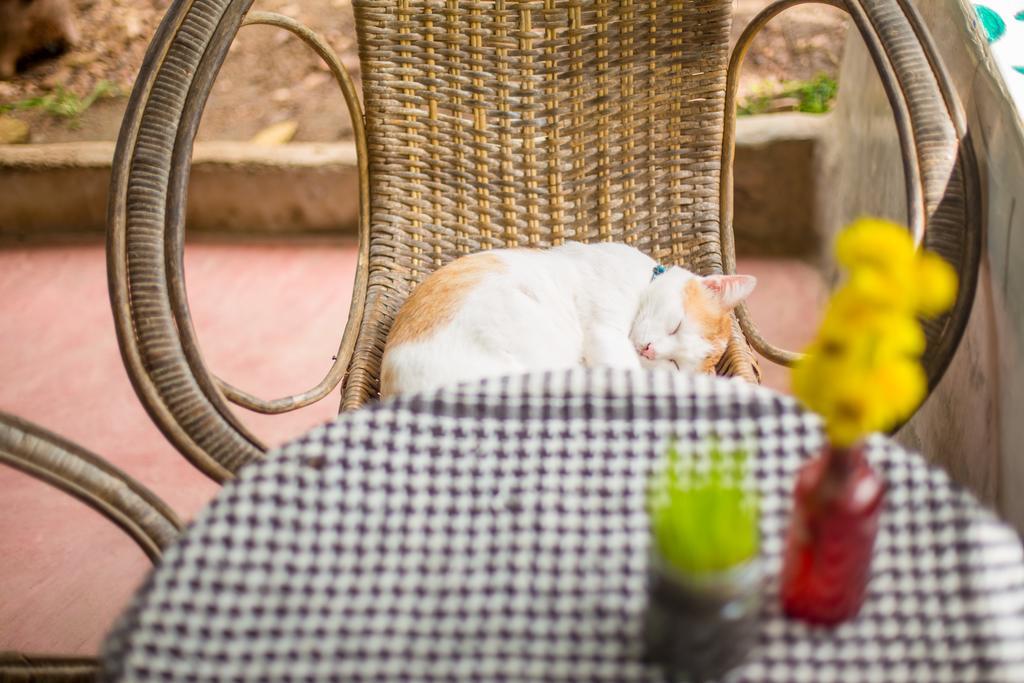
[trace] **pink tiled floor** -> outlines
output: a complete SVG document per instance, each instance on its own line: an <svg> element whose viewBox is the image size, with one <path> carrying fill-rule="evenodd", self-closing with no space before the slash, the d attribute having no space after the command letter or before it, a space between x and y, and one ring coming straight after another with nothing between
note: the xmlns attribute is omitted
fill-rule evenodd
<svg viewBox="0 0 1024 683"><path fill-rule="evenodd" d="M108 303L102 246L0 249L0 410L16 413L61 434L106 457L160 495L186 519L191 517L217 492L217 486L196 472L166 443L138 403L120 362ZM207 364L226 379L266 397L292 393L315 384L330 364L345 319L355 261L350 245L254 246L190 245L186 259L190 302ZM0 467L0 649L89 654L96 652L103 636L148 569L144 555L115 528L81 504L17 472ZM799 263L747 260L740 269L758 276L761 282L751 302L756 318L764 323L769 339L797 348L810 333L822 290L814 270ZM245 413L242 420L273 446L334 415L338 401L336 393L318 404L285 416L269 417ZM785 372L764 364L767 385L785 388Z"/></svg>

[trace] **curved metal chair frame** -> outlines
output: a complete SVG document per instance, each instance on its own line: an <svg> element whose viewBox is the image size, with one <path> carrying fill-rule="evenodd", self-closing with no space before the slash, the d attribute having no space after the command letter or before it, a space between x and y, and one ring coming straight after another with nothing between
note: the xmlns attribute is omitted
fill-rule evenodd
<svg viewBox="0 0 1024 683"><path fill-rule="evenodd" d="M162 552L180 533L183 526L171 509L147 488L98 456L48 431L8 414L0 413L0 462L54 486L82 501L122 528L139 546L153 562L158 561ZM62 681L95 680L98 669L97 661L91 658L0 652L0 680L45 680Z"/></svg>
<svg viewBox="0 0 1024 683"><path fill-rule="evenodd" d="M252 0L184 0L171 6L150 47L128 106L116 152L109 213L108 266L110 293L124 362L141 401L169 440L204 473L222 482L265 449L232 415L227 401L269 414L294 409L324 397L344 379L342 408L352 410L377 396L380 360L393 316L412 288L442 264L465 253L504 246L547 246L569 239L626 241L660 259L704 273L735 271L732 182L737 76L751 39L777 13L808 0L780 0L757 15L728 55L732 0L537 0L480 4L413 0L355 0L365 112L350 78L324 41L291 19L261 12L246 17ZM190 317L183 274L184 210L193 141L207 97L235 34L246 23L267 23L291 30L326 60L339 83L354 126L360 171L359 257L350 312L335 364L316 388L267 402L218 380L204 364ZM873 57L892 107L902 148L910 229L921 246L939 253L957 267L963 284L952 314L929 324L926 363L931 386L937 383L960 340L972 303L980 250L980 217L976 169L962 110L925 28L909 0L826 0L848 12ZM756 360L748 344L772 361L788 364L797 356L766 341L741 306L731 343L718 372L758 381Z"/></svg>

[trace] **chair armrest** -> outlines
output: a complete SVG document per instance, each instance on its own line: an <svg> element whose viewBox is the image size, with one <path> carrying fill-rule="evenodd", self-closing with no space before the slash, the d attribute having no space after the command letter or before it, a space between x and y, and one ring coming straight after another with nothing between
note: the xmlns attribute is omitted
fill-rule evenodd
<svg viewBox="0 0 1024 683"><path fill-rule="evenodd" d="M65 491L93 508L125 530L154 563L158 560L163 550L178 537L183 525L171 509L153 493L125 473L94 454L44 429L12 415L0 412L0 462ZM99 670L98 662L94 658L52 655L38 655L15 652L0 652L0 681L95 681Z"/></svg>
<svg viewBox="0 0 1024 683"><path fill-rule="evenodd" d="M956 270L961 282L956 301L950 313L924 324L928 343L923 360L930 388L938 383L956 350L965 329L974 297L980 259L982 224L981 199L976 161L962 106L929 33L910 0L778 0L754 17L736 44L728 72L721 186L723 264L726 272L735 272L736 264L733 231L733 165L735 150L735 108L739 74L745 52L756 34L771 18L791 7L808 2L818 2L844 9L850 14L874 62L893 111L902 152L907 198L908 224L918 246L943 256ZM737 308L737 317L748 340L758 352L777 363L789 365L800 356L770 344L759 332L744 304Z"/></svg>
<svg viewBox="0 0 1024 683"><path fill-rule="evenodd" d="M163 550L178 537L183 525L172 510L152 492L125 473L94 454L46 430L6 413L0 413L0 463L4 463L70 494L99 512L123 529L155 563Z"/></svg>
<svg viewBox="0 0 1024 683"><path fill-rule="evenodd" d="M99 662L95 658L51 655L33 655L14 652L0 652L0 680L12 683L28 683L32 681L42 681L68 683L90 683L96 681L99 673Z"/></svg>
<svg viewBox="0 0 1024 683"><path fill-rule="evenodd" d="M259 11L246 17L253 0L185 0L172 4L151 43L129 101L115 153L108 214L108 282L118 338L124 363L138 396L167 439L206 475L220 483L232 477L242 465L262 457L266 448L231 412L228 401L268 415L301 408L326 396L341 382L353 351L366 297L369 219L368 161L361 106L353 81L327 43L300 23L283 16ZM183 259L187 192L192 146L208 96L239 27L252 23L270 24L292 32L324 58L338 82L351 117L356 140L360 187L359 260L347 325L334 362L324 379L306 392L267 401L217 379L205 366L192 322L185 287Z"/></svg>

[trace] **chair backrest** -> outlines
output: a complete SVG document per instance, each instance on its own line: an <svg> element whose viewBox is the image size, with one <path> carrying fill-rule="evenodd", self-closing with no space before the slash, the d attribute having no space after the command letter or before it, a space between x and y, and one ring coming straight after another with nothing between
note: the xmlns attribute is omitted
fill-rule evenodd
<svg viewBox="0 0 1024 683"><path fill-rule="evenodd" d="M627 242L665 263L682 264L699 273L721 272L719 187L732 0L355 0L369 156L371 201L369 267L366 309L346 385L344 406L354 407L375 396L379 361L394 314L413 287L433 271L458 256L490 248L554 246L566 240ZM740 373L753 379L752 359Z"/></svg>
<svg viewBox="0 0 1024 683"><path fill-rule="evenodd" d="M719 166L732 1L728 0L486 0L355 0L371 167L371 280L386 271L413 284L452 258L483 249L510 246L547 246L567 240L632 242L654 256L706 271L719 270Z"/></svg>

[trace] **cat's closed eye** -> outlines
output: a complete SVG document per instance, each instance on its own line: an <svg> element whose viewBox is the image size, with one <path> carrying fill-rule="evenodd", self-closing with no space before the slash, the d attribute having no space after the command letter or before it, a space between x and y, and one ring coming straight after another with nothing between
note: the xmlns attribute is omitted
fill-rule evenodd
<svg viewBox="0 0 1024 683"><path fill-rule="evenodd" d="M680 330L681 329L682 321L680 321L675 328L675 329L669 334L673 336L677 334Z"/></svg>

